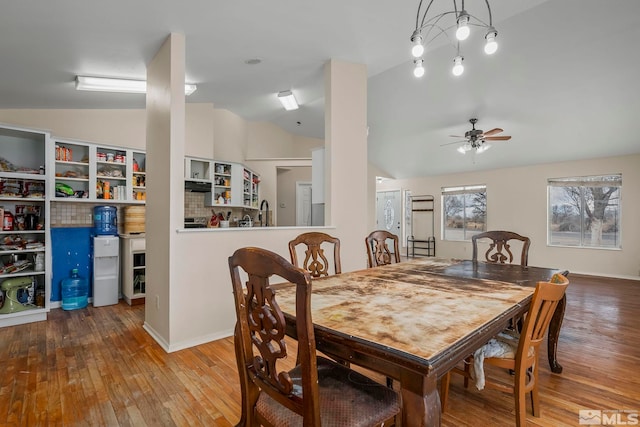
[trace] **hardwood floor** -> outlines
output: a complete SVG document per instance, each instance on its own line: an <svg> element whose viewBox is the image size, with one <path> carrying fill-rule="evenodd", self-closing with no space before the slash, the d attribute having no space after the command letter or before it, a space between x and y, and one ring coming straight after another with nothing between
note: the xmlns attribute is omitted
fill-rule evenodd
<svg viewBox="0 0 640 427"><path fill-rule="evenodd" d="M121 301L119 305L70 311L52 310L48 321L0 329L0 426L231 426L239 420L240 398L232 338L225 339L169 354L165 353L142 328L144 306L130 307ZM565 369L561 375L551 374L545 358L541 358L540 387L542 417L531 417L528 404L528 422L533 426L576 426L580 409L640 411L640 333L637 323L640 313L640 281L634 281L571 275L567 294L568 305L559 343L559 360ZM477 391L474 386L464 390L461 377L453 375L448 408L443 417L443 426L510 426L515 424L513 397L493 390Z"/></svg>

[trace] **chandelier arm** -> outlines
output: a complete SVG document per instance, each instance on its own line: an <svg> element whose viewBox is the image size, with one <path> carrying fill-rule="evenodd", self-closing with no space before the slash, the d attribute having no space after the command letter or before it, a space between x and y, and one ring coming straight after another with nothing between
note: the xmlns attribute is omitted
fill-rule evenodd
<svg viewBox="0 0 640 427"><path fill-rule="evenodd" d="M427 16L429 10L431 6L435 0L430 0L430 1L423 15L422 16L422 20L420 24L420 28L422 28L425 24L425 20ZM422 4L422 0L420 1L420 5L418 9L418 16L420 12L420 8ZM418 30L418 25L416 25L416 29ZM416 24L417 24L418 18L417 16Z"/></svg>
<svg viewBox="0 0 640 427"><path fill-rule="evenodd" d="M433 27L442 28L436 24L447 15L454 13L455 12L450 11L448 12L444 12L438 15L432 17L427 21L422 24L416 31L416 32L420 32L424 29L428 27ZM450 29L456 26L457 25L452 25L449 27L447 27L445 31ZM428 37L428 33L427 31L427 35Z"/></svg>
<svg viewBox="0 0 640 427"><path fill-rule="evenodd" d="M487 7L489 15L489 26L493 26L492 21L492 14L490 6L488 0L485 0Z"/></svg>
<svg viewBox="0 0 640 427"><path fill-rule="evenodd" d="M425 33L424 40L424 46L428 45L441 35L444 34L448 39L452 46L456 47L456 45L447 32L454 27L453 25L447 28L444 28L436 24L429 24L428 26L420 29L429 28L429 30ZM440 31L431 38L432 39L427 40L429 36L434 28Z"/></svg>
<svg viewBox="0 0 640 427"><path fill-rule="evenodd" d="M420 10L422 6L423 0L420 0L418 8L416 15L416 31L418 31L420 18Z"/></svg>

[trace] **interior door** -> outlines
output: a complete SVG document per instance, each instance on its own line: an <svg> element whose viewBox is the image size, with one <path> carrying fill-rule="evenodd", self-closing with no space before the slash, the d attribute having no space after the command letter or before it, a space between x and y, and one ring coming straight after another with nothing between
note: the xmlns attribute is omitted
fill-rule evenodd
<svg viewBox="0 0 640 427"><path fill-rule="evenodd" d="M311 217L312 186L310 182L296 182L296 226L312 226Z"/></svg>
<svg viewBox="0 0 640 427"><path fill-rule="evenodd" d="M376 192L376 219L377 229L385 230L397 235L401 239L401 223L402 219L401 200L401 193L399 189L395 191Z"/></svg>

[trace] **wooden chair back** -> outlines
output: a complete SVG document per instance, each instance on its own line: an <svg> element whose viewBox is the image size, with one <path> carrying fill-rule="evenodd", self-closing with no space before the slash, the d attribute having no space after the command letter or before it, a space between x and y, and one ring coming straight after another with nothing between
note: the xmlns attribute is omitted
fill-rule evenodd
<svg viewBox="0 0 640 427"><path fill-rule="evenodd" d="M520 367L520 372L526 371L526 368L533 366L537 361L538 350L543 340L557 306L562 299L569 284L567 277L562 274L556 274L547 282L538 282L531 304L530 308L527 314L521 331L517 354L516 355L516 373ZM535 350L531 356L530 347Z"/></svg>
<svg viewBox="0 0 640 427"><path fill-rule="evenodd" d="M398 236L385 230L377 230L370 233L365 239L366 248L367 248L368 264L368 268L400 262L399 241ZM393 243L393 251L392 253L387 243L390 239Z"/></svg>
<svg viewBox="0 0 640 427"><path fill-rule="evenodd" d="M237 250L229 259L230 269L237 317L236 334L236 354L243 388L243 405L248 405L244 412L250 418L255 415L253 411L261 391L268 394L272 399L304 417L304 425L320 425L319 396L315 341L310 309L311 287L311 278L309 273L295 267L282 257L264 249L250 247ZM295 284L297 299L296 308L298 351L298 363L301 367L300 372L302 376L302 399L298 393L292 393L293 383L288 372L280 369L277 363L289 356L285 342L285 318L275 299L275 292L268 281L271 276L278 276L287 281ZM244 270L248 278L244 291L241 278L240 269ZM253 420L248 420L247 425L256 425Z"/></svg>
<svg viewBox="0 0 640 427"><path fill-rule="evenodd" d="M509 241L516 240L522 242L522 248L520 256L520 265L524 266L528 265L528 253L530 245L530 239L514 232L497 230L498 231L488 231L481 233L472 236L472 244L473 250L472 257L473 261L478 261L478 241L482 239L491 239L488 250L484 254L485 261L493 263L512 263L514 258Z"/></svg>
<svg viewBox="0 0 640 427"><path fill-rule="evenodd" d="M340 239L321 232L308 232L299 235L294 239L289 242L289 250L292 264L309 272L313 278L316 278L329 275L330 263L326 256L323 248L323 244L333 246L333 256L334 274L341 274L340 249ZM296 247L303 244L306 245L305 253L305 257L301 265L298 262L298 257Z"/></svg>

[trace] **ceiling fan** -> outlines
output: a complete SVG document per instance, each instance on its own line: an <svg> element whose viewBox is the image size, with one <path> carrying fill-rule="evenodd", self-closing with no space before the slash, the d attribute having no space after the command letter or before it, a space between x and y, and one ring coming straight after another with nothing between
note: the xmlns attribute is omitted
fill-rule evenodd
<svg viewBox="0 0 640 427"><path fill-rule="evenodd" d="M468 121L472 124L472 129L464 133L464 136L454 135L450 135L451 137L460 138L465 138L462 140L456 141L444 144L442 146L460 143L463 144L456 150L464 154L468 151L475 149L477 153L482 153L492 146L485 141L506 141L512 139L509 135L493 136L504 131L500 128L495 128L485 132L480 129L476 129L475 126L478 120L477 118L472 118Z"/></svg>

